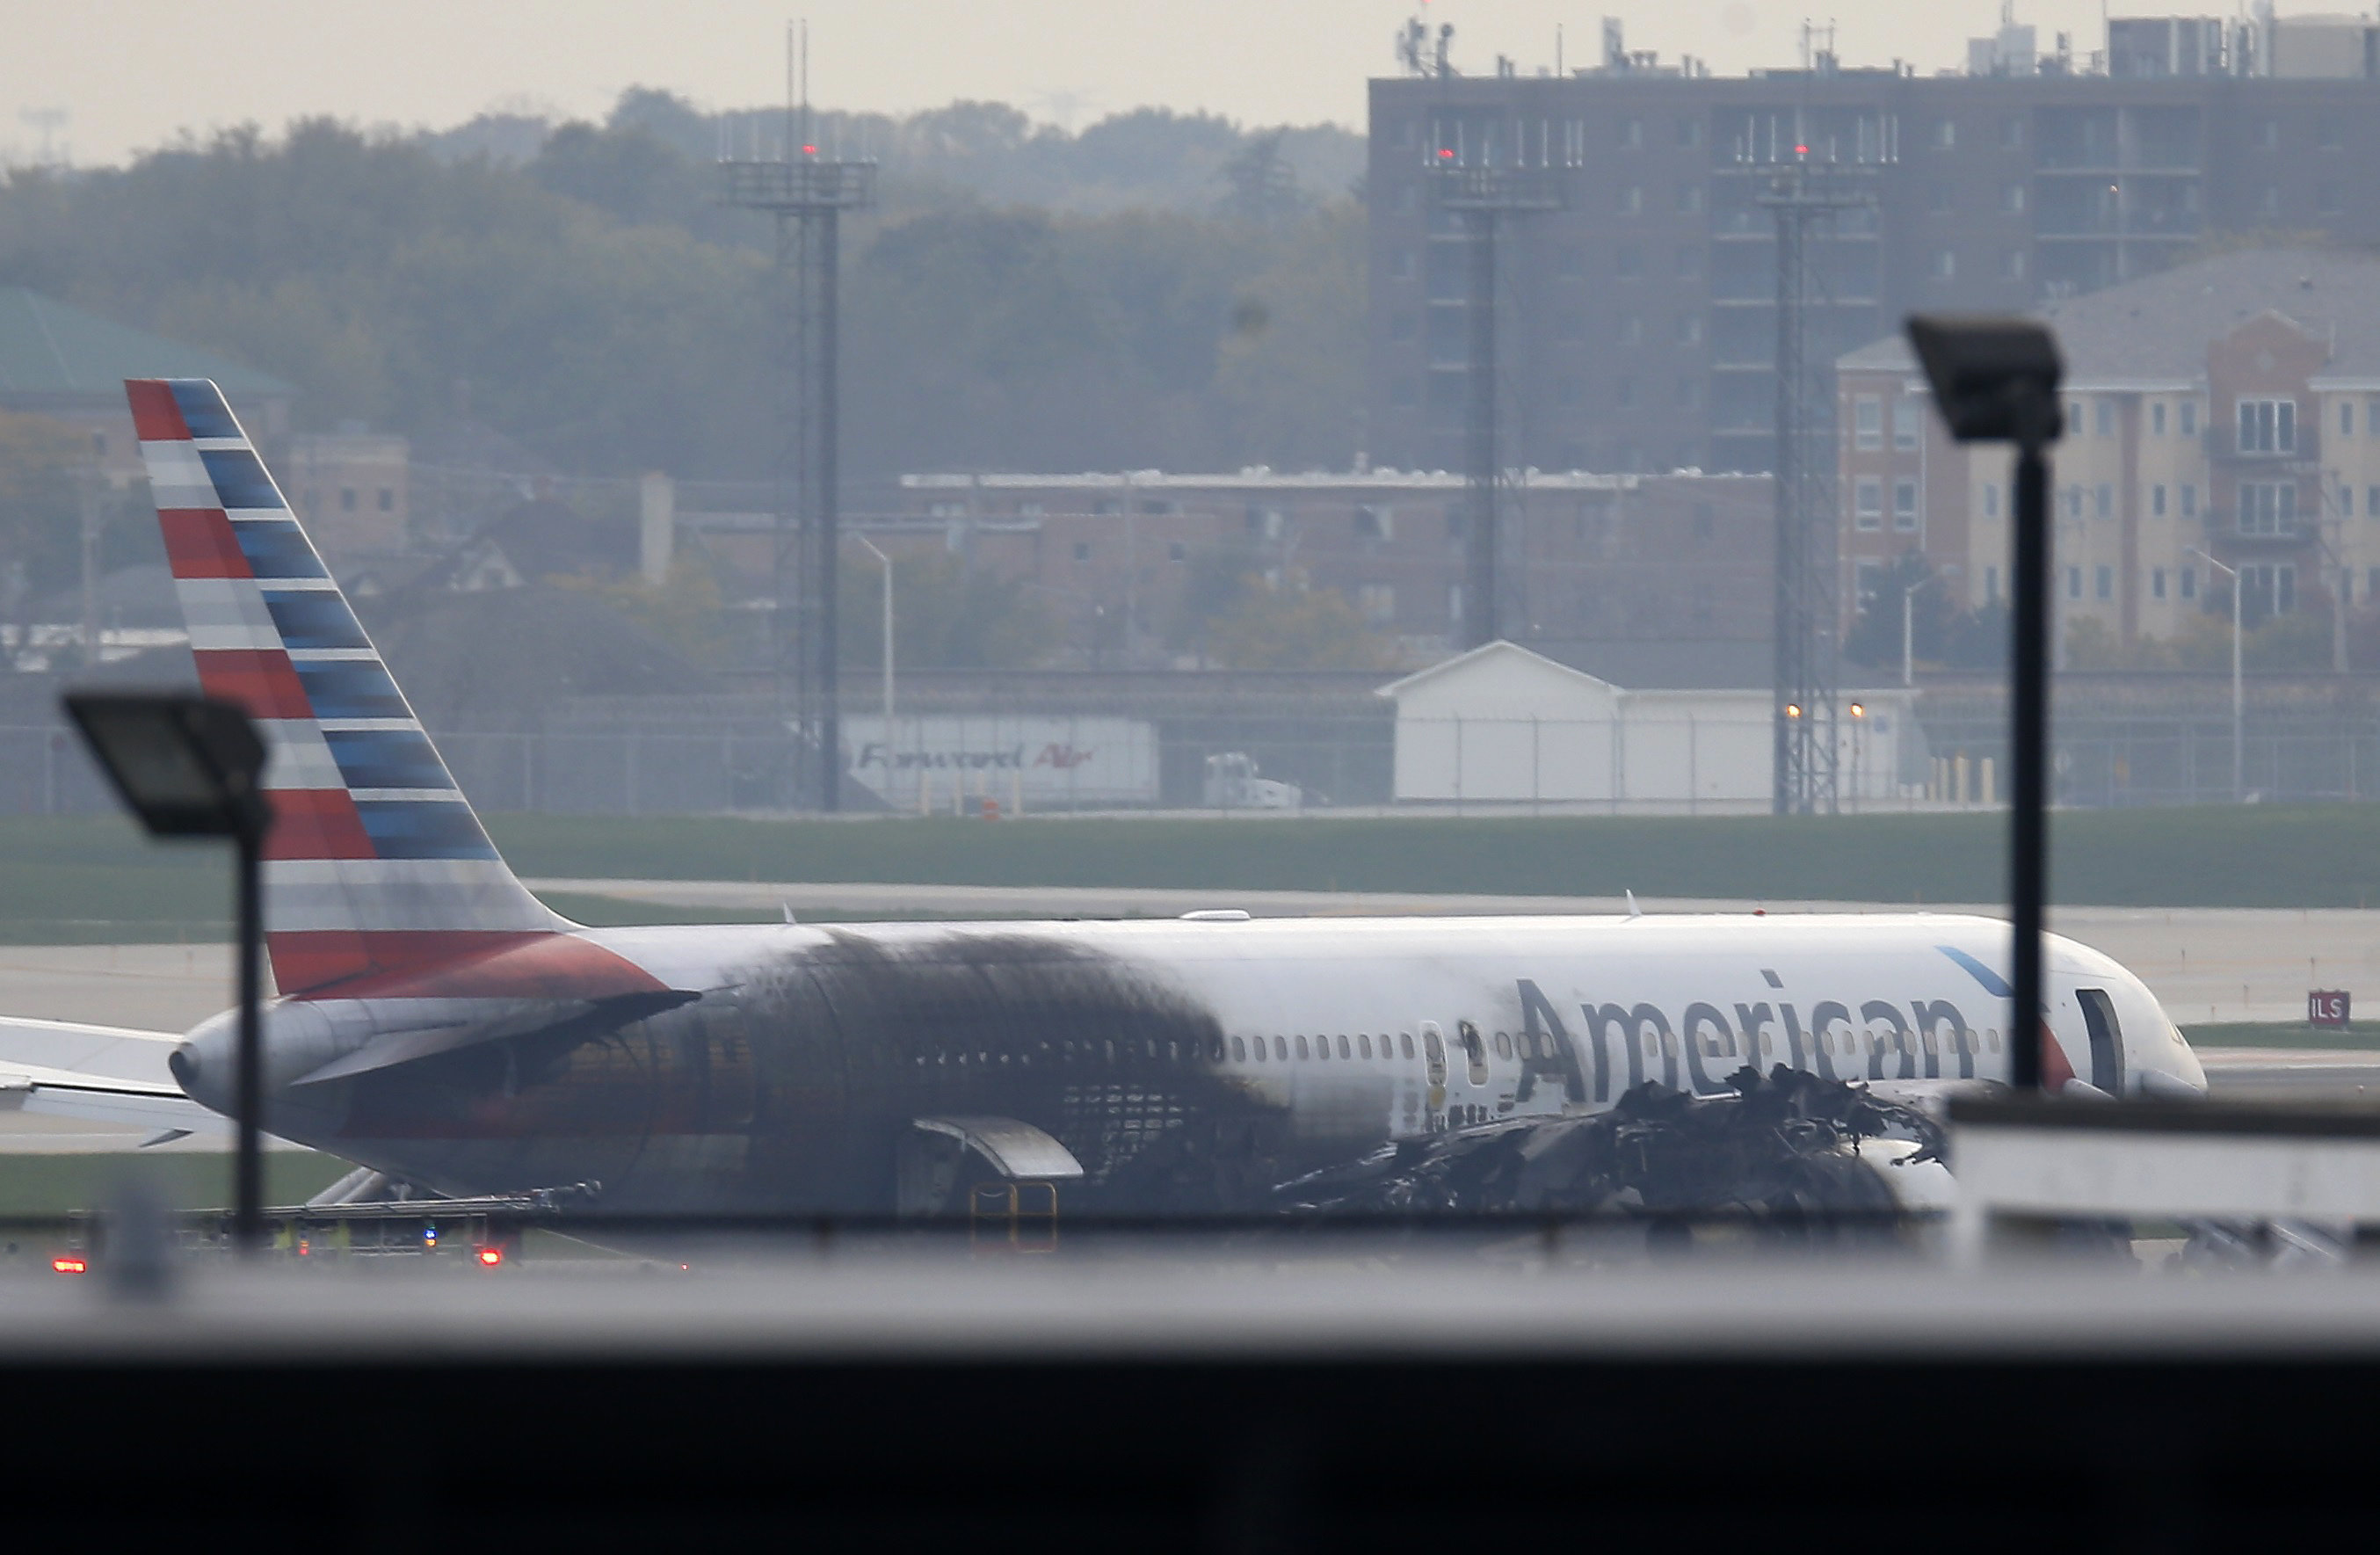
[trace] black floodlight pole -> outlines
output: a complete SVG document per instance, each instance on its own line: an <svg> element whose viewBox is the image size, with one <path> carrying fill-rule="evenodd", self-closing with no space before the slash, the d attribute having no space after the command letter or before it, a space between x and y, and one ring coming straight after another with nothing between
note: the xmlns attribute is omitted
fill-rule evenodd
<svg viewBox="0 0 2380 1555"><path fill-rule="evenodd" d="M254 1251L262 1242L261 962L261 859L273 815L261 783L267 749L246 711L235 704L188 692L72 692L63 705L121 796L152 835L227 837L236 844L238 949L237 1071L236 1078L235 1239L243 1251Z"/></svg>
<svg viewBox="0 0 2380 1555"><path fill-rule="evenodd" d="M2016 444L2012 517L2010 893L2012 939L2011 972L2010 1080L2015 1088L2039 1089L2042 1076L2040 1039L2046 1005L2043 948L2047 885L2048 686L2051 563L2046 449L2060 433L2058 391L2063 370L2054 337L2046 327L2028 319L2003 317L1912 316L1905 327L1952 437L1961 442L2005 441Z"/></svg>

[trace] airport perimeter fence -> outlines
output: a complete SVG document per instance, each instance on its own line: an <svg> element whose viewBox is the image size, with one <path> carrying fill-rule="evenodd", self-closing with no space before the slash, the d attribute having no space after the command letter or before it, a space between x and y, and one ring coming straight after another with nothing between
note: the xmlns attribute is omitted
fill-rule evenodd
<svg viewBox="0 0 2380 1555"><path fill-rule="evenodd" d="M903 725L845 792L845 808L948 815L996 805L1002 813L1262 808L1267 790L1215 786L1217 766L1294 786L1303 809L1408 808L1470 813L1753 813L1768 808L1771 733L1767 722L1721 718L1613 723L1499 718L1405 720L1260 715L1152 720L1022 714L943 719L959 732L938 742ZM764 726L724 731L584 726L529 733L443 731L438 744L468 796L487 811L633 817L790 808L800 752L794 740ZM2233 728L2227 717L2103 717L2060 721L2054 740L2056 802L2083 808L2211 804L2244 798L2282 804L2380 798L2380 723L2252 717L2241 731L2235 788ZM1840 771L1843 809L1878 811L2005 803L2006 730L1990 719L1928 721L1906 741L1846 732ZM0 814L71 814L114 809L115 798L66 727L0 726ZM870 719L846 719L846 744L856 752L870 744Z"/></svg>

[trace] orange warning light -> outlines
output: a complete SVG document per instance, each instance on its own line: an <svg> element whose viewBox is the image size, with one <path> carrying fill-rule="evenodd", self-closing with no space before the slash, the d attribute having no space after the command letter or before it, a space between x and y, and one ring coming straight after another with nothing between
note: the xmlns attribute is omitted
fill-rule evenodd
<svg viewBox="0 0 2380 1555"><path fill-rule="evenodd" d="M87 1260L81 1257L69 1255L54 1257L51 1264L54 1273L79 1275L88 1272Z"/></svg>

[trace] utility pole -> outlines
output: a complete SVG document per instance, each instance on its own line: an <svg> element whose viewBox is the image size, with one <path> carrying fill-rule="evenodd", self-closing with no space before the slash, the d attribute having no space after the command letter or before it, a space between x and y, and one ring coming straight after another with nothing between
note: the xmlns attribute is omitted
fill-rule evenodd
<svg viewBox="0 0 2380 1555"><path fill-rule="evenodd" d="M1498 418L1497 253L1500 221L1512 215L1560 209L1560 189L1549 168L1494 165L1500 156L1491 142L1475 147L1438 146L1431 149L1433 188L1439 209L1461 214L1468 229L1467 396L1464 428L1465 565L1463 603L1463 647L1475 648L1495 640L1503 633L1499 549L1499 485L1504 470ZM1509 127L1505 157L1516 159L1527 150L1518 127Z"/></svg>
<svg viewBox="0 0 2380 1555"><path fill-rule="evenodd" d="M1840 688L1833 376L1830 358L1811 353L1811 311L1820 289L1810 249L1815 229L1824 230L1842 211L1873 207L1876 197L1864 181L1854 186L1833 163L1814 161L1808 132L1796 115L1793 144L1755 170L1764 184L1757 201L1770 209L1777 226L1776 581L1773 810L1778 814L1833 813L1839 796L1836 712Z"/></svg>
<svg viewBox="0 0 2380 1555"><path fill-rule="evenodd" d="M788 37L788 100L783 156L775 159L722 160L722 199L727 205L766 213L774 218L781 308L779 444L775 464L776 504L771 634L776 713L795 736L798 765L788 797L825 812L838 809L842 778L838 707L837 587L839 562L838 414L839 216L874 203L876 164L821 158L812 134L808 99L806 29L799 46Z"/></svg>
<svg viewBox="0 0 2380 1555"><path fill-rule="evenodd" d="M2242 605L2243 581L2239 570L2220 561L2203 550L2193 547L2188 551L2229 577L2231 600L2231 709L2232 796L2235 802L2244 798L2244 714L2242 631Z"/></svg>

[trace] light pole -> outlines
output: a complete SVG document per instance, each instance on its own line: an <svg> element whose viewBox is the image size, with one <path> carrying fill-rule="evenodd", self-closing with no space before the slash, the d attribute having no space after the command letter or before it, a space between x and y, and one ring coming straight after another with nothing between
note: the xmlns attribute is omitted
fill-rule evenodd
<svg viewBox="0 0 2380 1555"><path fill-rule="evenodd" d="M2061 419L2057 393L2063 369L2053 335L2039 322L2026 319L1912 316L1906 332L1951 435L1959 442L2006 441L2016 443L2011 579L2010 876L2011 948L2010 1084L2022 1091L2040 1088L2045 993L2043 942L2046 911L2048 727L2048 638L2051 549L2046 449L2059 435Z"/></svg>
<svg viewBox="0 0 2380 1555"><path fill-rule="evenodd" d="M1933 574L1900 586L1902 625L1901 685L1905 688L1913 686L1913 597L1917 591L1943 581L1946 573L1955 571L1956 567L1947 567L1944 574Z"/></svg>
<svg viewBox="0 0 2380 1555"><path fill-rule="evenodd" d="M2203 550L2192 546L2187 550L2231 579L2231 699L2233 796L2236 803L2244 796L2244 707L2242 668L2242 582L2239 571Z"/></svg>
<svg viewBox="0 0 2380 1555"><path fill-rule="evenodd" d="M893 575L891 559L863 535L853 535L857 543L879 563L881 573L882 662L881 665L883 736L889 748L892 736L895 683L894 651Z"/></svg>
<svg viewBox="0 0 2380 1555"><path fill-rule="evenodd" d="M273 815L260 781L268 751L248 713L236 704L185 692L68 692L63 705L127 805L152 835L229 837L236 844L237 864L238 995L235 1240L245 1252L258 1249L263 1237L260 1140L261 1104L261 854Z"/></svg>

